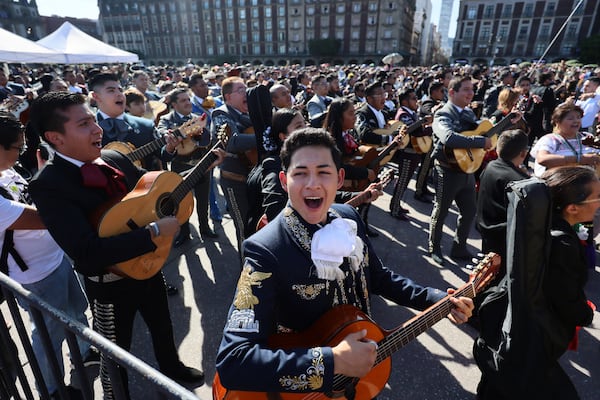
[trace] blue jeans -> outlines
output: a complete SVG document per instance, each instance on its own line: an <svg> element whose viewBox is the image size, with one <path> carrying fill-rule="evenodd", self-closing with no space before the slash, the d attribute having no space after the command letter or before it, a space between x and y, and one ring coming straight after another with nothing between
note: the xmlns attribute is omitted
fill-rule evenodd
<svg viewBox="0 0 600 400"><path fill-rule="evenodd" d="M81 285L68 259L64 257L59 267L48 276L40 281L21 285L26 289L37 295L50 305L61 311L76 321L88 326L87 318L85 314L88 304ZM40 334L32 319L31 323L32 329L32 348L38 360L43 377L48 389L49 393L53 393L58 387L57 383L53 377L49 361L44 350ZM63 325L50 316L44 316L44 321L51 339L54 352L62 372L64 369L63 363L62 344L65 338ZM78 339L79 350L84 358L90 348L90 344ZM29 304L25 301L19 301L22 307L29 312Z"/></svg>
<svg viewBox="0 0 600 400"><path fill-rule="evenodd" d="M220 210L218 205L217 198L218 191L213 174L212 168L210 172L210 183L209 198L210 218L215 221L222 221L222 214Z"/></svg>

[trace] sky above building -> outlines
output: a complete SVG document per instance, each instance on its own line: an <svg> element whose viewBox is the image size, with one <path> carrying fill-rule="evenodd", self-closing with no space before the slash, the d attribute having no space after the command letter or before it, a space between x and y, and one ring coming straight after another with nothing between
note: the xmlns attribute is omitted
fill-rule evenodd
<svg viewBox="0 0 600 400"><path fill-rule="evenodd" d="M97 0L37 0L38 9L39 15L49 16L54 15L81 18L97 19L99 13L97 5Z"/></svg>
<svg viewBox="0 0 600 400"><path fill-rule="evenodd" d="M81 18L97 19L99 13L97 5L97 0L37 0L38 10L40 15L48 16L53 15ZM458 7L459 1L455 0L450 25L449 36L454 38L456 29L456 21L458 14ZM436 0L432 0L432 15L433 23L437 24L439 20L441 1Z"/></svg>

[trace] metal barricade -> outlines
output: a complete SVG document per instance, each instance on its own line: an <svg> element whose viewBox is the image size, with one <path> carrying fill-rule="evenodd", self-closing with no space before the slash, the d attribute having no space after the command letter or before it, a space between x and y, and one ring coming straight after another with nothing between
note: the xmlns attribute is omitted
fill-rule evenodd
<svg viewBox="0 0 600 400"><path fill-rule="evenodd" d="M77 341L78 338L88 342L97 348L107 362L108 369L114 396L118 400L128 398L118 366L137 373L152 387L154 392L160 392L167 398L174 398L186 400L198 400L196 395L131 354L91 329L72 319L20 285L5 274L0 273L0 288L5 296L19 341L23 348L33 375L41 400L51 399L42 377L37 358L33 351L29 335L16 300L27 302L36 327L39 331L45 353L49 359L54 378L59 384L58 389L61 399L69 399L63 376L51 344L50 337L42 316L48 315L64 326L66 338L75 374L81 386L81 392L86 400L101 398L100 394L94 395L92 385L88 378ZM35 398L29 381L18 350L3 314L0 309L0 400L25 398L31 400Z"/></svg>

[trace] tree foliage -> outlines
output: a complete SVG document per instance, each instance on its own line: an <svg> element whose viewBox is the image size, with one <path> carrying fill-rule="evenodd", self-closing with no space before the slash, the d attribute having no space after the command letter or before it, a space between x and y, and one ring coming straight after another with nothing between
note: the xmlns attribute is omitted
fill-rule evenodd
<svg viewBox="0 0 600 400"><path fill-rule="evenodd" d="M580 54L579 61L585 64L593 63L600 64L600 52L597 50L600 49L600 35L596 35L588 37L580 42Z"/></svg>
<svg viewBox="0 0 600 400"><path fill-rule="evenodd" d="M330 38L325 39L311 39L308 44L309 52L312 56L325 57L332 57L338 54L341 48L342 41L340 39Z"/></svg>

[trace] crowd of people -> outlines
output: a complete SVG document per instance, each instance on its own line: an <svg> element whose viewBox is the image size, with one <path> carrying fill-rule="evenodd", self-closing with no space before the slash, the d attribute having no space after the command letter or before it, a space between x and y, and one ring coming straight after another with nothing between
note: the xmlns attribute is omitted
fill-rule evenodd
<svg viewBox="0 0 600 400"><path fill-rule="evenodd" d="M32 69L22 66L0 73L0 135L1 187L8 191L0 200L2 214L3 256L10 245L7 233L14 230L14 247L24 260L9 253L6 272L25 286L43 287L52 274L66 274L59 287L70 287L72 318L82 320L87 296L96 330L125 349L130 349L134 315L139 311L149 328L160 371L177 380L202 383L203 372L180 363L175 346L167 297L178 289L166 283L160 272L144 280L131 279L114 265L157 250L165 237L176 248L191 248L194 230L204 240L221 240L217 226L227 212L235 225L241 279L226 324L216 366L226 389L261 391L331 391L339 374L361 378L374 366L378 346L362 332L352 333L331 347L302 347L284 352L266 347L267 338L276 333L304 331L332 307L347 303L369 315L371 293L420 310L445 298L447 292L426 288L388 270L377 258L370 242L378 237L378 227L367 218L372 201L382 194L381 172L390 168L397 172L388 212L401 225L412 218L404 203L410 180L415 179L414 199L432 205L428 242L423 244L433 262L443 267L449 258L470 261L479 250L466 244L474 224L482 235L483 250L506 254L506 183L535 175L548 180L553 193L563 185L586 195L576 199L561 197L559 228L568 233L569 222L593 226L598 178L586 176L584 183L573 189L562 174L582 174L555 169L575 165L597 167L600 163L595 136L600 125L600 69L571 67L561 64L526 67L435 66L431 67L319 66L258 66L172 67L116 66L97 68ZM121 199L145 172L169 170L183 176L213 153L215 159L192 187L198 227L167 214L143 227L128 223L130 231L102 238L90 218L104 203ZM573 279L572 292L581 319L566 318L564 311L556 311L567 332L591 322L584 294L586 268L574 278L565 273L549 274L549 289L559 279ZM453 306L448 318L457 323L465 322L474 310L471 298L450 296ZM442 249L442 231L453 203L459 212L451 249ZM101 376L105 398L113 396L105 360L101 362ZM595 246L591 234L583 263L595 264ZM504 398L488 386L482 385L481 399ZM560 272L568 258L557 254L551 267ZM56 384L46 371L43 377L51 394L56 393ZM49 328L57 347L64 339L57 328ZM211 149L225 131L228 137L223 149ZM83 276L83 292L71 268ZM491 128L479 133L484 118ZM53 298L61 310L66 299ZM40 248L45 260L29 250ZM496 125L498 136L487 135ZM211 169L218 164L218 181ZM82 353L91 351L82 343Z"/></svg>

